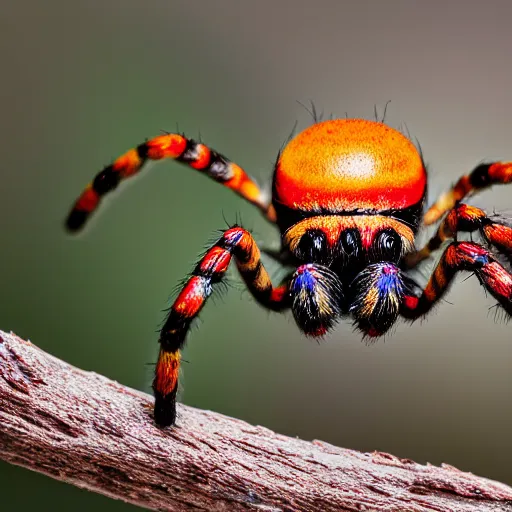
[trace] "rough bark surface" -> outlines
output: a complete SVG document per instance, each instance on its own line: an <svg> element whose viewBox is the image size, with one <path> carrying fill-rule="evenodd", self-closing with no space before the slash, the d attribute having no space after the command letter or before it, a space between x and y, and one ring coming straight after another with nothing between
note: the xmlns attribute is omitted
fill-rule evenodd
<svg viewBox="0 0 512 512"><path fill-rule="evenodd" d="M447 465L441 467L425 466L383 452L363 453L336 447L320 441L309 442L283 436L261 427L211 412L180 406L177 428L158 429L152 421L152 398L94 373L82 371L45 353L29 342L0 331L0 458L83 488L154 510L179 511L199 510L212 511L231 511L254 510L271 512L306 511L406 511L416 512L439 511L512 511L512 489L505 485L482 478Z"/></svg>

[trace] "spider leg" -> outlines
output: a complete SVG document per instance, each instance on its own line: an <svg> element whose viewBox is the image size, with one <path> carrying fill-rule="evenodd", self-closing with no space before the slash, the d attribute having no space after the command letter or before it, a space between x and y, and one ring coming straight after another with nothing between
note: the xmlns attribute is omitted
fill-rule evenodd
<svg viewBox="0 0 512 512"><path fill-rule="evenodd" d="M93 181L88 184L74 204L66 220L66 227L68 231L73 232L79 231L85 224L90 215L98 208L102 197L117 187L122 180L129 178L139 173L147 161L153 161L168 158L176 160L204 173L216 181L233 190L238 194L259 208L269 221L275 222L275 211L270 201L254 181L246 173L242 168L205 145L176 133L171 133L158 136L147 141L130 150L119 157L97 174Z"/></svg>
<svg viewBox="0 0 512 512"><path fill-rule="evenodd" d="M508 314L512 316L512 276L493 256L489 251L479 244L468 242L452 242L446 249L442 255L422 294L418 297L408 294L403 302L400 313L410 319L415 319L426 314L447 290L456 273L460 271L470 271L475 273L481 283L500 304Z"/></svg>
<svg viewBox="0 0 512 512"><path fill-rule="evenodd" d="M288 284L274 287L267 272L263 266L260 257L260 252L251 234L243 228L236 226L225 231L221 238L208 250L197 265L188 281L184 286L172 306L160 333L160 350L155 372L153 387L155 398L155 407L154 414L156 423L162 426L173 425L176 417L176 399L180 361L180 351L184 345L191 323L197 316L212 292L212 285L222 279L233 256L239 271L249 290L259 303L270 310L279 311L289 307Z"/></svg>
<svg viewBox="0 0 512 512"><path fill-rule="evenodd" d="M489 217L482 209L462 203L458 203L448 214L443 220L435 234L422 249L410 253L405 256L404 261L407 268L412 268L431 255L431 253L439 248L446 239L456 239L458 232L473 232L478 230L487 243L494 245L499 250L512 258L512 228L510 224L507 220L496 215Z"/></svg>
<svg viewBox="0 0 512 512"><path fill-rule="evenodd" d="M512 162L495 162L478 165L469 175L462 176L451 189L442 194L426 213L424 219L424 223L428 225L434 223L445 213L451 209L460 201L465 197L471 194L487 188L495 184L506 184L512 182Z"/></svg>

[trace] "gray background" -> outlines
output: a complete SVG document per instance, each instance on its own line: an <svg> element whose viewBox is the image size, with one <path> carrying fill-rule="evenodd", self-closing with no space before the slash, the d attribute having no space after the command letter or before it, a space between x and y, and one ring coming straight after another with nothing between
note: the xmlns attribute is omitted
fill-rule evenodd
<svg viewBox="0 0 512 512"><path fill-rule="evenodd" d="M146 138L177 127L192 137L198 136L243 166L261 182L269 181L274 157L297 119L302 129L312 121L297 101L314 100L319 108L340 116L372 118L374 103L382 108L389 99L387 122L397 127L404 121L421 144L431 172L431 197L484 159L512 158L511 33L512 3L506 1L356 1L161 1L153 0L23 1L1 2L0 45L2 56L0 144L2 183L0 222L2 237L0 327L30 339L45 350L80 367L97 371L128 385L149 391L157 346L156 330L175 285L189 270L214 231L240 215L259 240L277 244L277 234L253 208L222 187L176 163L161 164L131 186L126 186L95 220L93 228L77 240L64 235L62 221L76 195L103 165ZM510 460L512 420L511 327L488 310L493 303L473 278L458 277L447 301L425 320L411 326L401 323L386 339L367 347L349 324L341 325L320 345L301 336L289 315L268 314L237 286L203 313L200 328L192 333L186 353L183 402L211 409L305 439L315 438L358 450L383 450L421 462L445 463L512 484ZM131 507L1 463L2 507L88 510L92 507L119 510ZM472 201L490 211L511 208L510 188L498 187Z"/></svg>

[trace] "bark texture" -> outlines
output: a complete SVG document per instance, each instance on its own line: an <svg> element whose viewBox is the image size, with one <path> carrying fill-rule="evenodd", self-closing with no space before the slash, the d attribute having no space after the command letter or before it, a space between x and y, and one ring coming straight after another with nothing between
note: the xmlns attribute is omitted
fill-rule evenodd
<svg viewBox="0 0 512 512"><path fill-rule="evenodd" d="M0 458L83 488L154 510L179 511L263 511L272 512L311 511L395 511L406 512L449 511L512 511L512 488L462 471L448 465L440 467L422 465L383 452L363 453L336 447L320 441L308 442L279 435L265 428L211 412L179 405L178 427L158 429L152 421L152 398L94 373L82 371L45 353L29 342L0 331Z"/></svg>

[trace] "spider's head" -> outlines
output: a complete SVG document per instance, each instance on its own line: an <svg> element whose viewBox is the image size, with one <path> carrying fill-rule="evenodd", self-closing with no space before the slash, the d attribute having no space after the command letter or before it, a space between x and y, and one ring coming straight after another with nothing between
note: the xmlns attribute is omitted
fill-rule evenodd
<svg viewBox="0 0 512 512"><path fill-rule="evenodd" d="M359 215L351 216L335 215L311 217L296 224L285 232L283 239L286 248L300 266L292 280L291 289L295 318L305 333L314 335L322 330L328 329L334 322L334 318L344 313L352 315L358 328L371 337L382 336L396 320L405 295L411 293L412 283L399 268L400 260L414 248L414 234L411 228L396 219L377 215ZM312 323L312 318L316 319L318 325Z"/></svg>
<svg viewBox="0 0 512 512"><path fill-rule="evenodd" d="M356 119L335 119L314 124L293 138L282 151L276 163L273 182L273 204L282 234L285 253L291 255L298 268L292 277L290 288L295 318L304 332L315 336L328 329L338 314L352 314L358 327L369 336L383 335L395 320L407 288L406 278L399 269L400 260L414 248L414 236L419 224L426 190L427 176L421 155L412 142L401 133L382 123Z"/></svg>

